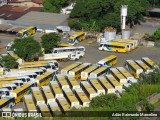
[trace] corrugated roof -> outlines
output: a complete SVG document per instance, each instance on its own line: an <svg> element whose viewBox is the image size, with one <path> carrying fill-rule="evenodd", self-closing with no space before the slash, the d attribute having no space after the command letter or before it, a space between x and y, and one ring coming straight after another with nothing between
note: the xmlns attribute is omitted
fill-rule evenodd
<svg viewBox="0 0 160 120"><path fill-rule="evenodd" d="M42 4L43 2L43 0L11 0L7 3L18 3L27 2L31 2L39 4Z"/></svg>

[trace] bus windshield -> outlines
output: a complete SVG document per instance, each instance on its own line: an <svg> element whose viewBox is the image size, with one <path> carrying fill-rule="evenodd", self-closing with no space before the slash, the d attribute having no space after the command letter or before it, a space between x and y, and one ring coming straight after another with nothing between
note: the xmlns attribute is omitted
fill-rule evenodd
<svg viewBox="0 0 160 120"><path fill-rule="evenodd" d="M21 33L17 33L16 35L21 38L22 36L23 38L23 34Z"/></svg>

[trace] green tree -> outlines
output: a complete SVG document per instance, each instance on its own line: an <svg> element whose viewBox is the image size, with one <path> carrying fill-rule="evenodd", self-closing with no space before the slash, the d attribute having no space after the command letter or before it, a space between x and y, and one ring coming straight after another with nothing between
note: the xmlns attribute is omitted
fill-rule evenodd
<svg viewBox="0 0 160 120"><path fill-rule="evenodd" d="M68 22L68 24L72 29L81 30L82 29L81 22L80 24L79 20L75 19L70 19Z"/></svg>
<svg viewBox="0 0 160 120"><path fill-rule="evenodd" d="M35 41L33 37L29 37L25 38L16 38L14 41L14 43L11 48L19 57L26 61L31 61L35 60L42 54L41 50L41 46L40 46L39 42Z"/></svg>
<svg viewBox="0 0 160 120"><path fill-rule="evenodd" d="M49 53L53 51L51 50L58 45L57 44L61 41L61 37L56 33L50 33L48 34L44 34L41 38L41 42L42 46L44 49L45 53Z"/></svg>
<svg viewBox="0 0 160 120"><path fill-rule="evenodd" d="M0 60L0 64L4 67L9 69L14 68L18 68L18 63L15 61L17 60L12 57L7 55L7 56L2 57Z"/></svg>

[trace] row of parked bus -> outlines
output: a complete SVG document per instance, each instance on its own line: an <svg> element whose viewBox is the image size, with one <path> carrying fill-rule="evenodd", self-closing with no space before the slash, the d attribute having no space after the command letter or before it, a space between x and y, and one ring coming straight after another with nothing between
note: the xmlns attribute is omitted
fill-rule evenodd
<svg viewBox="0 0 160 120"><path fill-rule="evenodd" d="M71 75L75 77L76 79L87 80L87 78L95 78L101 75L107 71L108 69L109 68L117 63L117 56L113 55L109 56L97 62L97 64L85 63L77 63L71 64L71 65L67 67L62 69L61 72L61 74L66 75Z"/></svg>
<svg viewBox="0 0 160 120"><path fill-rule="evenodd" d="M99 50L104 50L108 51L121 52L123 53L130 52L138 47L138 40L130 40L122 39L119 39L115 40L103 43L100 43Z"/></svg>

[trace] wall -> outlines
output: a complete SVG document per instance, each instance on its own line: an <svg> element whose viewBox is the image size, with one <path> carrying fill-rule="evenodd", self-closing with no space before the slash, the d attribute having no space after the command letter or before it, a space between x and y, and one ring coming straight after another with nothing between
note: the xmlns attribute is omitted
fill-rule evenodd
<svg viewBox="0 0 160 120"><path fill-rule="evenodd" d="M9 3L9 5L12 5L23 6L36 7L43 7L42 4L39 4L31 2L23 2L19 3Z"/></svg>

